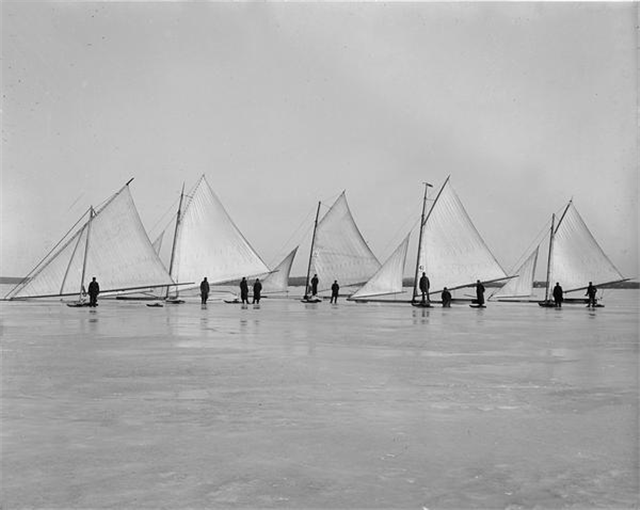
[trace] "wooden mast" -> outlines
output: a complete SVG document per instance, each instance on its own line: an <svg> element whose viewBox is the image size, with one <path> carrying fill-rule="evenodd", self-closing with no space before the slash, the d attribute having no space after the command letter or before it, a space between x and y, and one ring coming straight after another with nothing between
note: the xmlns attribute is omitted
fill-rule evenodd
<svg viewBox="0 0 640 510"><path fill-rule="evenodd" d="M423 199L423 203L421 217L419 234L418 241L418 246L413 290L412 302L415 302L417 292L419 273L419 269L420 259L422 244L422 235L425 222L425 215L427 198L428 188L433 186L430 184L424 181L425 189Z"/></svg>
<svg viewBox="0 0 640 510"><path fill-rule="evenodd" d="M308 266L306 278L305 291L305 297L308 297L309 291L309 285L310 275L314 246L317 227L321 203L319 200L315 218L310 250Z"/></svg>
<svg viewBox="0 0 640 510"><path fill-rule="evenodd" d="M181 209L184 195L184 191L185 183L183 182L176 218L176 223L174 231L174 235L170 259L169 271L169 275L173 278L172 274L174 262L176 246L177 244L177 238L181 216ZM168 299L170 287L168 285L166 291L165 299ZM176 298L177 296L178 290L176 286Z"/></svg>

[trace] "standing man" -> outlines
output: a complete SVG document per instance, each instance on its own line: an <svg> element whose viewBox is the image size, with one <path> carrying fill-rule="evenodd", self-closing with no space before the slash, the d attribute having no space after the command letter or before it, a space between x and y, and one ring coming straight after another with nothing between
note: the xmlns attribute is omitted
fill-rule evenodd
<svg viewBox="0 0 640 510"><path fill-rule="evenodd" d="M100 288L98 282L96 281L96 277L93 277L88 287L88 293L90 298L89 307L93 307L97 306L97 298L99 294Z"/></svg>
<svg viewBox="0 0 640 510"><path fill-rule="evenodd" d="M248 298L248 284L246 280L246 277L243 277L240 283L240 290L241 300L242 304L247 304L249 303Z"/></svg>
<svg viewBox="0 0 640 510"><path fill-rule="evenodd" d="M201 303L202 305L206 305L206 304L210 290L210 287L206 277L204 277L204 278L200 285L201 297Z"/></svg>
<svg viewBox="0 0 640 510"><path fill-rule="evenodd" d="M253 286L253 303L258 304L260 300L261 296L262 285L258 278L256 278L256 280Z"/></svg>
<svg viewBox="0 0 640 510"><path fill-rule="evenodd" d="M482 307L484 307L485 299L484 301L484 296L485 288L480 281L481 280L477 280L476 287L477 304Z"/></svg>
<svg viewBox="0 0 640 510"><path fill-rule="evenodd" d="M422 303L425 303L426 298L426 302L430 302L429 294L430 284L429 278L426 275L424 271L419 281L419 286L422 296Z"/></svg>
<svg viewBox="0 0 640 510"><path fill-rule="evenodd" d="M561 286L560 286L558 282L557 281L553 290L553 296L556 309L557 308L561 308L563 299L563 290Z"/></svg>
<svg viewBox="0 0 640 510"><path fill-rule="evenodd" d="M318 286L319 280L317 274L314 274L313 278L311 280L311 288L312 296L316 296L318 290Z"/></svg>
<svg viewBox="0 0 640 510"><path fill-rule="evenodd" d="M334 282L331 287L332 292L330 301L331 305L333 303L337 304L337 302L339 291L339 285L335 279Z"/></svg>
<svg viewBox="0 0 640 510"><path fill-rule="evenodd" d="M595 286L594 287L591 281L590 281L585 295L588 296L588 307L596 307L597 301L596 297L597 289Z"/></svg>

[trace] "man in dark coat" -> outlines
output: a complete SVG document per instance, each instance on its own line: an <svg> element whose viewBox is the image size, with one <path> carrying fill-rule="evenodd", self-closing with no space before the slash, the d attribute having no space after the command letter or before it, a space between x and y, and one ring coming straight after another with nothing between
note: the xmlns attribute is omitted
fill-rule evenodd
<svg viewBox="0 0 640 510"><path fill-rule="evenodd" d="M210 287L206 277L204 277L204 278L200 285L201 299L201 304L206 305L206 304L210 290Z"/></svg>
<svg viewBox="0 0 640 510"><path fill-rule="evenodd" d="M100 288L98 282L96 281L96 277L93 277L88 287L88 293L90 298L89 307L93 307L97 306L97 298L99 294Z"/></svg>
<svg viewBox="0 0 640 510"><path fill-rule="evenodd" d="M241 300L242 304L247 304L249 303L248 298L248 282L246 281L246 277L243 277L240 283L240 290Z"/></svg>
<svg viewBox="0 0 640 510"><path fill-rule="evenodd" d="M446 288L448 287L444 287L441 293L442 306L445 307L450 307L451 305L451 301L452 297L450 291Z"/></svg>
<svg viewBox="0 0 640 510"><path fill-rule="evenodd" d="M335 279L334 282L331 287L332 294L331 295L330 303L337 303L338 296L339 292L339 285Z"/></svg>
<svg viewBox="0 0 640 510"><path fill-rule="evenodd" d="M430 300L429 296L430 282L429 280L424 271L419 281L419 288L421 292L422 296L422 303L429 302Z"/></svg>
<svg viewBox="0 0 640 510"><path fill-rule="evenodd" d="M311 290L312 296L316 296L317 295L318 287L319 280L317 274L314 274L313 278L311 280Z"/></svg>
<svg viewBox="0 0 640 510"><path fill-rule="evenodd" d="M591 307L595 307L597 303L596 295L597 291L597 288L593 285L591 281L590 281L585 295L588 296L588 306Z"/></svg>
<svg viewBox="0 0 640 510"><path fill-rule="evenodd" d="M563 300L563 290L561 286L560 286L558 282L557 281L553 290L553 297L556 309L557 308L561 308Z"/></svg>
<svg viewBox="0 0 640 510"><path fill-rule="evenodd" d="M260 300L261 296L262 285L258 278L257 277L253 287L253 303L258 304Z"/></svg>
<svg viewBox="0 0 640 510"><path fill-rule="evenodd" d="M477 280L476 286L476 300L478 305L480 306L484 306L485 300L484 301L484 296L485 288L480 281L481 280Z"/></svg>

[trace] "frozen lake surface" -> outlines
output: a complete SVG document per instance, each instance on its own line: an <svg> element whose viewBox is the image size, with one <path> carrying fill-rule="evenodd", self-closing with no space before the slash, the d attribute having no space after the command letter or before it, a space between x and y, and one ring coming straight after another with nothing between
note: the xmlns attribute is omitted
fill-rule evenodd
<svg viewBox="0 0 640 510"><path fill-rule="evenodd" d="M350 303L306 305L294 299L264 299L259 308L213 302L203 310L197 302L151 309L143 303L101 299L98 309L70 308L58 302L2 303L2 508L390 508L639 508L638 388L638 291L626 290L606 292L606 307L591 311L580 305L546 310L534 304L493 304L480 311L461 304L450 308L417 309L407 305L357 304Z"/></svg>

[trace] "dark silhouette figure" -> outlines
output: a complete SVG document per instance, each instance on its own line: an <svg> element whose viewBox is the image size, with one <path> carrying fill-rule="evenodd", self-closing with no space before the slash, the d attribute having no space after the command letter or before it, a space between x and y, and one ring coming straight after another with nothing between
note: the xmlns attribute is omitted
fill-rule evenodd
<svg viewBox="0 0 640 510"><path fill-rule="evenodd" d="M316 296L317 295L318 287L319 280L317 274L314 274L313 278L311 280L311 292L312 296Z"/></svg>
<svg viewBox="0 0 640 510"><path fill-rule="evenodd" d="M96 280L96 277L93 277L91 282L89 284L88 289L89 299L90 297L89 306L92 307L97 306L97 298L99 294L100 290L99 284Z"/></svg>
<svg viewBox="0 0 640 510"><path fill-rule="evenodd" d="M596 307L597 301L596 297L597 289L595 286L594 287L591 281L590 281L585 295L588 296L588 306L591 307Z"/></svg>
<svg viewBox="0 0 640 510"><path fill-rule="evenodd" d="M450 307L451 305L451 301L452 297L450 291L446 288L448 287L444 287L441 293L442 306L445 307Z"/></svg>
<svg viewBox="0 0 640 510"><path fill-rule="evenodd" d="M563 290L561 286L560 286L558 282L556 282L555 286L553 289L553 297L555 305L556 308L560 308L562 307L563 297Z"/></svg>
<svg viewBox="0 0 640 510"><path fill-rule="evenodd" d="M241 300L242 304L247 304L249 303L248 296L249 289L248 288L248 282L246 281L246 277L243 277L240 283L240 292Z"/></svg>
<svg viewBox="0 0 640 510"><path fill-rule="evenodd" d="M210 286L207 280L207 277L204 277L204 278L200 285L201 301L202 306L203 305L207 305L206 304L210 290Z"/></svg>
<svg viewBox="0 0 640 510"><path fill-rule="evenodd" d="M262 285L258 278L256 278L256 280L253 286L253 303L255 304L259 304L259 303L261 296Z"/></svg>
<svg viewBox="0 0 640 510"><path fill-rule="evenodd" d="M429 302L430 300L429 295L430 283L429 279L424 272L420 278L419 283L419 288L421 292L422 296L422 303Z"/></svg>
<svg viewBox="0 0 640 510"><path fill-rule="evenodd" d="M484 306L485 302L484 296L485 288L480 281L478 279L475 287L476 289L476 300L478 305L480 306Z"/></svg>
<svg viewBox="0 0 640 510"><path fill-rule="evenodd" d="M339 291L339 285L335 279L334 282L331 287L332 294L331 295L330 303L337 303Z"/></svg>

